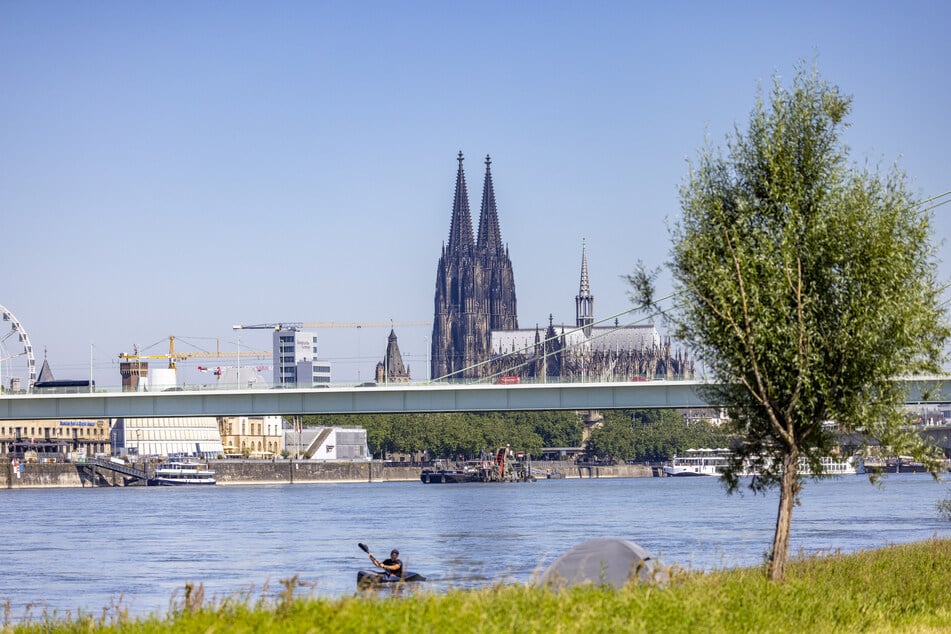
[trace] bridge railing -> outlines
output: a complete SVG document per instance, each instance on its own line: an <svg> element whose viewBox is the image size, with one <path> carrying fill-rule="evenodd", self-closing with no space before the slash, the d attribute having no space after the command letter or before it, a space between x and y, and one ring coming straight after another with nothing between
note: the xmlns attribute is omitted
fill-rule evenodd
<svg viewBox="0 0 951 634"><path fill-rule="evenodd" d="M334 388L342 389L409 386L453 386L476 385L498 385L502 386L523 385L623 384L628 383L644 383L660 381L695 381L695 378L678 375L658 375L650 378L642 376L624 377L578 377L520 378L516 381L507 380L507 376L478 379L420 380L404 382L338 382L309 385L256 381L239 383L222 381L204 384L190 384L144 387L134 390L125 389L120 385L108 386L97 385L91 390L34 389L30 390L23 389L16 391L0 388L0 396L35 395L49 394L58 396L93 393L104 394L130 392L156 393L165 392L213 392L241 390L321 389Z"/></svg>

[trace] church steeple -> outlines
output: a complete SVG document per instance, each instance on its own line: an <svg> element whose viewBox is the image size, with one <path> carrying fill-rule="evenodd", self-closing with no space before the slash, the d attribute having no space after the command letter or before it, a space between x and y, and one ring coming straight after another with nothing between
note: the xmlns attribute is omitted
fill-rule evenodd
<svg viewBox="0 0 951 634"><path fill-rule="evenodd" d="M463 154L460 150L457 157L458 165L448 247L446 251L450 254L471 255L473 251L473 230L463 164L464 159Z"/></svg>
<svg viewBox="0 0 951 634"><path fill-rule="evenodd" d="M576 297L576 326L584 328L584 332L586 336L590 336L591 330L594 320L594 299L590 291L588 269L586 255L586 245L583 239L581 275L579 293Z"/></svg>
<svg viewBox="0 0 951 634"><path fill-rule="evenodd" d="M404 366L394 329L391 329L388 340L385 356L383 361L377 364L376 373L376 380L378 384L400 382L408 382L410 379L410 373L409 366Z"/></svg>
<svg viewBox="0 0 951 634"><path fill-rule="evenodd" d="M480 253L493 255L502 253L502 242L495 197L491 171L491 156L486 155L485 163L486 167L480 215L478 233L477 246Z"/></svg>

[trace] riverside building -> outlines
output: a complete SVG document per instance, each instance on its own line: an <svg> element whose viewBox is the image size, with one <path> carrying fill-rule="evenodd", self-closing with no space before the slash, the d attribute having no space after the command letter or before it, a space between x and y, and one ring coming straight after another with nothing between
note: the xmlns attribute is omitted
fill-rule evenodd
<svg viewBox="0 0 951 634"><path fill-rule="evenodd" d="M66 462L81 456L91 456L110 452L110 421L106 419L69 419L67 420L24 420L0 422L0 454L26 462Z"/></svg>
<svg viewBox="0 0 951 634"><path fill-rule="evenodd" d="M119 456L159 456L164 457L174 455L193 456L205 459L217 458L224 454L221 436L218 429L218 420L214 417L122 418L115 419L110 436L112 453Z"/></svg>
<svg viewBox="0 0 951 634"><path fill-rule="evenodd" d="M276 329L273 334L273 380L275 384L302 387L310 387L329 384L331 380L331 362L317 359L317 337L315 332L293 327Z"/></svg>
<svg viewBox="0 0 951 634"><path fill-rule="evenodd" d="M218 427L223 448L224 455L228 457L269 458L282 454L284 447L283 419L279 416L249 417L245 416L237 417L222 417L218 419Z"/></svg>

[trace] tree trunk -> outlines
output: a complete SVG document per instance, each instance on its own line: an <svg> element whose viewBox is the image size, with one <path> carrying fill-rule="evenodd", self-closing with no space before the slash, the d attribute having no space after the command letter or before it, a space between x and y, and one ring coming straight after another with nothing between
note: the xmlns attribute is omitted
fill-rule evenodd
<svg viewBox="0 0 951 634"><path fill-rule="evenodd" d="M783 467L780 485L780 494L778 511L773 544L768 569L769 578L773 581L784 581L786 564L788 556L792 515L792 511L797 500L799 491L798 474L798 451L792 450L783 457Z"/></svg>

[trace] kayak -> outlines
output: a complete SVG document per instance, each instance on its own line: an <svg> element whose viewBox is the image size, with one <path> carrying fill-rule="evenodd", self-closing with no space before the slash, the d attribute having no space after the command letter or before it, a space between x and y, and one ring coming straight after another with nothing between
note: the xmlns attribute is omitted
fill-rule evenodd
<svg viewBox="0 0 951 634"><path fill-rule="evenodd" d="M403 582L419 582L426 581L426 578L421 574L411 571L407 571L403 577L399 577L387 574L374 570L360 570L357 574L357 586L361 588L385 585L396 584Z"/></svg>

